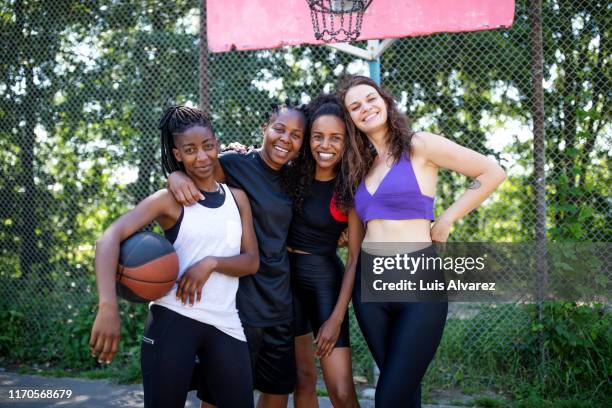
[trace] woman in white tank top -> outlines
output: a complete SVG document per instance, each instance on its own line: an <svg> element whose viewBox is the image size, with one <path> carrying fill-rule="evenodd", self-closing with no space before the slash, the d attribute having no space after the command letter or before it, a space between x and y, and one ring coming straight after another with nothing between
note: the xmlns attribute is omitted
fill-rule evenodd
<svg viewBox="0 0 612 408"><path fill-rule="evenodd" d="M190 387L202 387L198 384L190 384L196 355L201 363L215 373L205 384L214 395L220 407L253 407L253 397L249 353L235 301L239 277L256 273L259 267L259 256L249 203L245 193L216 182L212 174L218 163L218 145L211 123L200 110L187 107L173 107L166 111L160 123L162 138L162 164L166 173L181 169L190 176L207 199L192 206L184 207L165 189L152 194L112 224L97 242L95 262L99 299L99 308L92 330L90 345L91 353L102 363L110 363L117 352L120 335L120 323L115 288L115 273L117 266L120 242L153 221L157 221L175 247L179 260L179 281L169 293L151 303L149 318L141 346L141 364L146 407L183 407Z"/></svg>

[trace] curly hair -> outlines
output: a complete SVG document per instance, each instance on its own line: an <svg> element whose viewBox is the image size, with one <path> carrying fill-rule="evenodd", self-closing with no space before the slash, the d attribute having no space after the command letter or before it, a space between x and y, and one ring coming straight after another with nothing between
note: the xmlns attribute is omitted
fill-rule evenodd
<svg viewBox="0 0 612 408"><path fill-rule="evenodd" d="M387 109L387 143L394 163L398 161L402 154L410 155L411 141L413 135L408 118L400 112L396 105L394 96L368 77L351 75L341 79L337 88L337 95L340 100L347 118L347 140L344 154L342 160L343 188L339 189L336 196L336 202L339 207L347 210L354 206L354 195L359 185L371 168L377 153L376 149L363 132L358 129L354 122L350 119L350 115L344 103L347 92L355 86L366 85L373 87L384 101Z"/></svg>
<svg viewBox="0 0 612 408"><path fill-rule="evenodd" d="M186 106L173 106L166 109L159 123L159 128L161 132L161 152L162 166L165 176L175 171L181 171L185 172L185 168L181 162L177 161L173 153L173 149L176 148L174 141L174 136L182 133L194 126L201 126L209 129L214 137L214 131L212 123L205 113L199 109Z"/></svg>
<svg viewBox="0 0 612 408"><path fill-rule="evenodd" d="M300 213L302 212L304 199L312 195L312 184L315 177L316 163L311 151L310 146L311 129L313 124L319 117L329 115L337 117L347 126L347 117L340 101L335 95L325 94L321 94L312 101L306 107L307 129L302 146L295 159L287 165L284 173L287 184L287 191L293 202L294 210ZM344 190L344 184L341 170L341 160L336 166L335 170L337 174L335 186L335 192L339 190L341 185Z"/></svg>

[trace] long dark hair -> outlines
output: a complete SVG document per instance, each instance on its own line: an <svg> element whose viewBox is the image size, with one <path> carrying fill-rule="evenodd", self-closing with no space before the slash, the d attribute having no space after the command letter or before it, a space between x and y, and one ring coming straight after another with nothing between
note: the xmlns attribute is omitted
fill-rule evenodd
<svg viewBox="0 0 612 408"><path fill-rule="evenodd" d="M399 160L402 154L410 156L411 140L414 133L411 129L408 118L400 112L392 95L370 78L362 76L345 76L339 83L337 89L337 95L341 102L347 118L347 140L342 162L342 172L345 186L337 192L336 201L338 206L344 209L351 208L354 204L354 195L357 188L370 169L377 154L376 150L365 134L359 130L350 118L350 114L346 108L344 103L347 92L352 88L359 85L367 85L372 87L377 91L384 101L387 109L387 142L389 146L389 151L395 163Z"/></svg>
<svg viewBox="0 0 612 408"><path fill-rule="evenodd" d="M293 200L294 209L298 212L302 212L304 199L308 197L312 194L312 184L315 177L316 162L310 149L310 142L312 125L319 117L329 115L339 118L347 126L347 117L340 101L335 95L325 94L321 94L313 100L306 106L307 128L301 149L295 159L288 164L284 173L284 177L287 183L286 188L287 192ZM336 177L335 190L338 190L344 184L340 169L342 161L337 163L335 170L339 176Z"/></svg>
<svg viewBox="0 0 612 408"><path fill-rule="evenodd" d="M211 122L207 116L199 109L185 106L172 106L165 110L158 127L161 131L161 153L162 167L166 177L174 171L186 171L182 163L176 160L172 150L176 147L174 141L174 136L182 133L194 126L201 126L210 129L214 137L214 130Z"/></svg>

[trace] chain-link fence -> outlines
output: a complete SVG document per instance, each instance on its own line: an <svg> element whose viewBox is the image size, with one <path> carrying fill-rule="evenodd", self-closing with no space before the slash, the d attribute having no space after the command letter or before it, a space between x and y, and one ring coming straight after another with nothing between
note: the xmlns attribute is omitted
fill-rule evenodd
<svg viewBox="0 0 612 408"><path fill-rule="evenodd" d="M81 1L44 2L21 0L5 0L0 3L0 73L0 165L3 173L0 182L0 301L4 332L0 337L2 356L10 353L4 340L14 332L22 346L35 344L47 361L62 361L67 345L79 344L87 358L86 343L96 302L92 263L95 240L112 220L165 183L161 169L158 123L163 108L172 102L197 104L200 99L199 54L199 2L195 0ZM512 29L458 34L443 34L398 40L381 58L382 82L414 122L414 128L444 134L455 142L499 159L510 177L486 203L455 226L451 238L456 241L534 241L536 220L532 106L533 100L530 1L518 0ZM547 0L543 1L544 119L547 216L547 236L552 241L611 241L612 234L608 160L611 139L610 102L610 3L592 0ZM305 46L262 51L221 53L208 55L207 100L217 134L224 143L236 140L248 145L260 143L264 114L272 103L288 98L306 103L320 92L333 92L337 80L346 73L368 74L368 63L325 46ZM440 355L457 343L468 356L512 345L512 336L526 327L529 319L521 308L505 305L490 314L490 307L476 304L452 304ZM456 173L442 172L437 194L436 213L451 204L465 188L468 182ZM371 358L355 322L351 317L355 373L370 374ZM131 307L124 315L124 325L129 318L142 319L143 310Z"/></svg>

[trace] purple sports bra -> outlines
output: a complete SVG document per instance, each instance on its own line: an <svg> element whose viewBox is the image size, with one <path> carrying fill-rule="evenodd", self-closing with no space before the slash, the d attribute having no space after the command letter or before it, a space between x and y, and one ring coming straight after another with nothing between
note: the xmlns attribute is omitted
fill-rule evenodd
<svg viewBox="0 0 612 408"><path fill-rule="evenodd" d="M400 160L392 166L380 183L374 194L370 194L366 188L364 179L358 187L354 199L356 212L364 224L373 219L401 220L406 219L425 219L434 220L434 214L433 210L434 198L421 194L411 162L403 153Z"/></svg>

